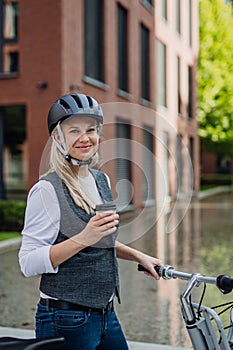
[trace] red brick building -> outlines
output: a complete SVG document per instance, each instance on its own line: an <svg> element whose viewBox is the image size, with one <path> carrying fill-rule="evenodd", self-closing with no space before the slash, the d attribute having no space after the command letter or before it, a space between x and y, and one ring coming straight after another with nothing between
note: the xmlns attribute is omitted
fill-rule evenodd
<svg viewBox="0 0 233 350"><path fill-rule="evenodd" d="M101 156L102 167L110 176L114 190L117 182L116 197L121 192L123 208L137 208L147 203L153 203L157 192L156 175L157 140L156 131L156 78L160 72L156 73L157 61L155 22L157 9L153 0L13 0L0 0L0 131L2 135L0 147L2 174L0 181L1 195L16 197L18 192L25 194L27 189L38 179L42 153L48 140L47 124L47 113L50 106L60 95L73 92L88 94L97 99L103 106L106 124L103 133ZM194 187L198 190L198 150L196 136L196 124L190 129L184 120L180 128L194 136L196 178ZM178 189L173 185L170 195L174 196ZM191 59L190 64L195 68L195 62ZM195 28L196 22L191 23ZM169 65L169 56L166 63Z"/></svg>

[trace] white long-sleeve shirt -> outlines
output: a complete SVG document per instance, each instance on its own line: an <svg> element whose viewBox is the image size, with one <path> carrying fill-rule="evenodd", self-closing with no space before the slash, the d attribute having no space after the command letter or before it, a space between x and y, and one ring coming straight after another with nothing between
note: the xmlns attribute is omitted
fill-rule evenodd
<svg viewBox="0 0 233 350"><path fill-rule="evenodd" d="M54 269L51 263L49 255L50 248L56 239L59 230L60 214L60 210L59 205L55 191L51 183L42 180L33 186L29 193L25 215L24 227L22 233L22 244L19 253L19 261L22 272L27 277L44 273L57 273L58 268Z"/></svg>
<svg viewBox="0 0 233 350"><path fill-rule="evenodd" d="M25 215L24 227L22 233L22 244L19 253L19 261L21 270L26 277L46 273L57 273L59 267L54 269L51 263L50 256L50 247L55 241L59 232L60 220L60 209L56 193L54 187L49 181L41 180L33 186L29 193ZM93 176L89 172L89 175L80 179L83 187L87 192L91 194L97 204L102 202L101 198L97 189ZM107 178L109 182L108 175Z"/></svg>

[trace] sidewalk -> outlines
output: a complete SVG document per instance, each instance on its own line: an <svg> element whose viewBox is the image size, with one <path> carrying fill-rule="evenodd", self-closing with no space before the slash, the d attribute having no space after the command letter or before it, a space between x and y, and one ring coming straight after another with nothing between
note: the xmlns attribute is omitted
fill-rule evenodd
<svg viewBox="0 0 233 350"><path fill-rule="evenodd" d="M191 349L176 347L161 345L151 344L147 343L143 343L128 341L128 343L130 350L189 350ZM21 338L33 338L35 337L34 332L33 330L29 330L25 329L26 330L14 328L0 327L0 337L7 336L9 336Z"/></svg>

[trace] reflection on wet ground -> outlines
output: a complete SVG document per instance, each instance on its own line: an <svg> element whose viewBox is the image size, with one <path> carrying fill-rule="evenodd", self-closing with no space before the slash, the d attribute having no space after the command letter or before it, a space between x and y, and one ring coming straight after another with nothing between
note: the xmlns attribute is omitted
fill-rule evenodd
<svg viewBox="0 0 233 350"><path fill-rule="evenodd" d="M157 256L166 264L172 265L178 270L189 272L199 272L213 276L224 273L232 274L232 257L233 237L232 233L233 221L233 193L209 197L199 202L195 201L190 205L182 204L173 208L165 215L156 220L155 209L145 210L123 219L121 225L120 239L124 242L149 254ZM190 347L190 343L181 315L179 305L179 295L185 285L185 281L173 280L166 281L162 280L158 282L137 271L137 264L120 260L121 288L122 304L116 306L118 314L128 339L131 340ZM1 253L0 276L0 326L7 326L33 328L35 308L38 298L38 277L27 279L22 276L19 269L17 259L17 252ZM233 296L224 296L211 285L207 290L205 301L208 305L215 305L229 299ZM196 294L199 296L199 289Z"/></svg>

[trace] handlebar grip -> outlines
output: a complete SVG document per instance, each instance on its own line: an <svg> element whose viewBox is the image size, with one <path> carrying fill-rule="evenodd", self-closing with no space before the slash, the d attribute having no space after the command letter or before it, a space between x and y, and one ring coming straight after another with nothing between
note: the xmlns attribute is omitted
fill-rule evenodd
<svg viewBox="0 0 233 350"><path fill-rule="evenodd" d="M233 278L232 278L228 275L224 274L226 275L219 275L216 280L216 284L219 289L225 293L230 293L232 291L233 287Z"/></svg>
<svg viewBox="0 0 233 350"><path fill-rule="evenodd" d="M138 271L141 271L150 273L150 271L143 266L144 265L138 264ZM157 272L160 277L161 277L161 266L154 266L155 271Z"/></svg>

